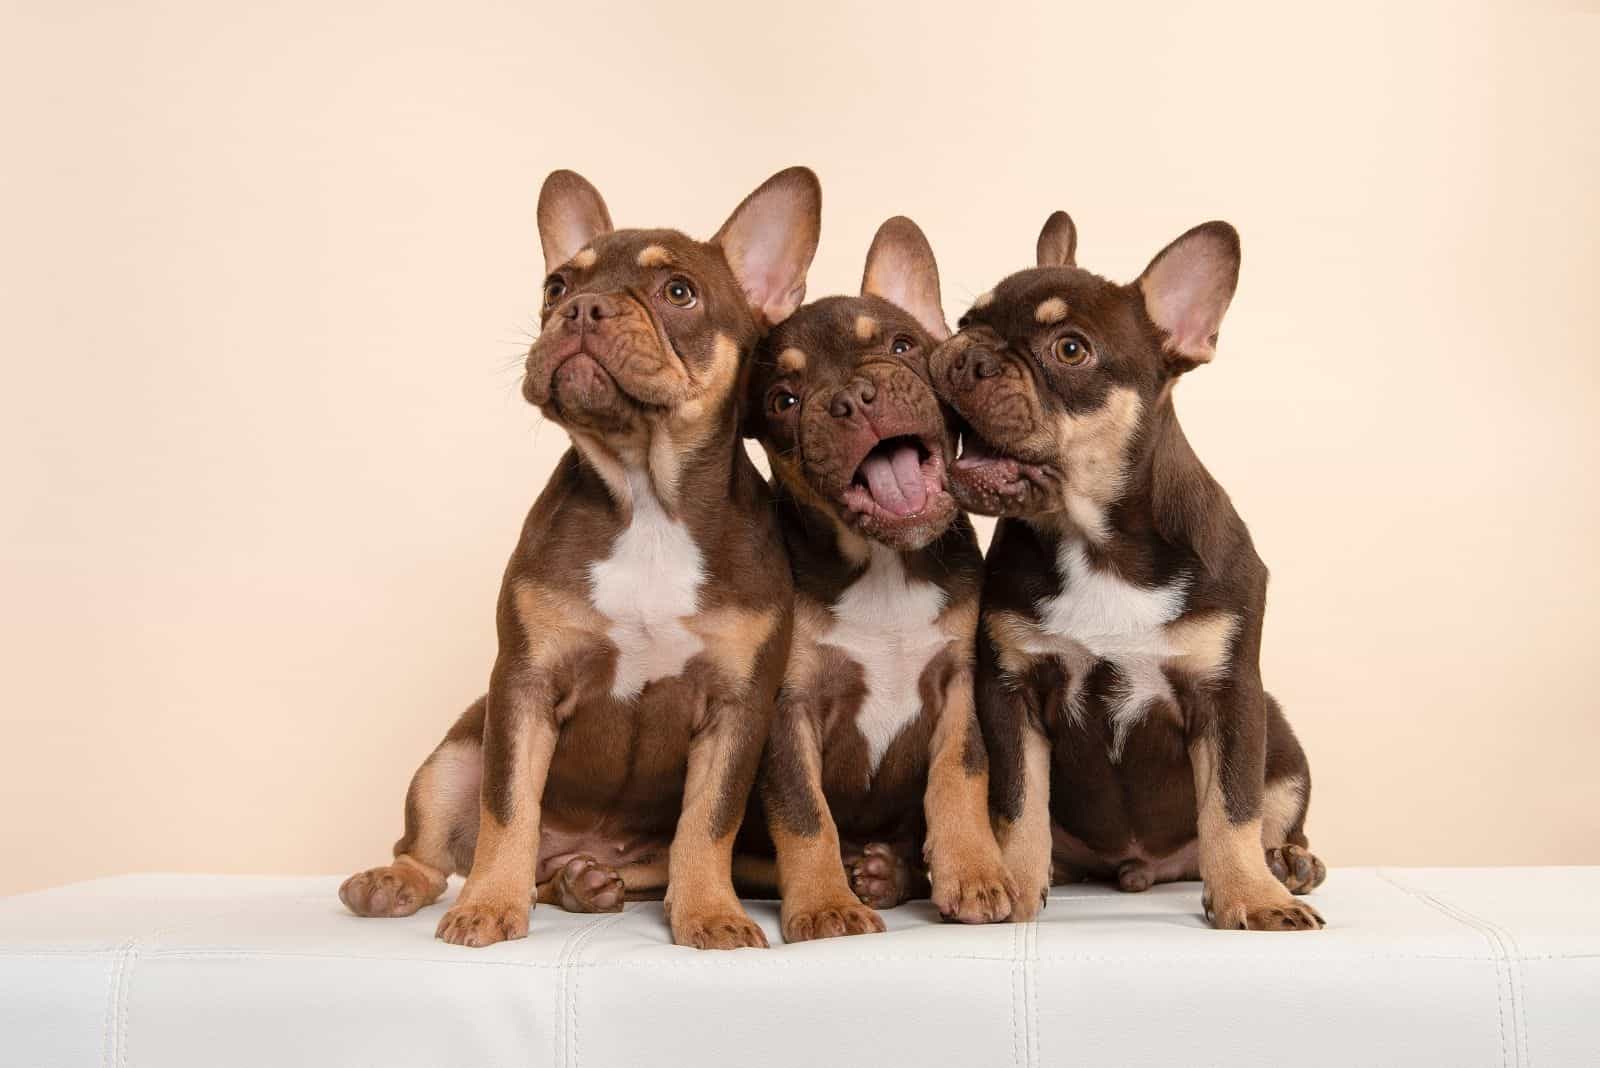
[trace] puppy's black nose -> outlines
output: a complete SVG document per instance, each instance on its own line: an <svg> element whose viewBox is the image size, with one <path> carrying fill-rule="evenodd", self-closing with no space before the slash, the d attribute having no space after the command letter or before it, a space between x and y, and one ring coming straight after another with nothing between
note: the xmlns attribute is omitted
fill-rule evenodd
<svg viewBox="0 0 1600 1068"><path fill-rule="evenodd" d="M830 414L837 418L846 419L871 407L876 397L876 386L867 379L855 379L837 392L830 403L829 408Z"/></svg>
<svg viewBox="0 0 1600 1068"><path fill-rule="evenodd" d="M610 299L602 295L592 294L583 294L570 299L562 312L564 318L575 323L588 322L596 322L616 315L616 307Z"/></svg>

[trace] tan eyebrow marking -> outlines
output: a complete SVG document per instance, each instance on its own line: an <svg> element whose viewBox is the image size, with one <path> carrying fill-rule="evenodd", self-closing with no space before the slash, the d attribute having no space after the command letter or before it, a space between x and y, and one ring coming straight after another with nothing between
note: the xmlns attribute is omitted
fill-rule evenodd
<svg viewBox="0 0 1600 1068"><path fill-rule="evenodd" d="M587 269L591 267L595 264L597 257L596 252L591 248L586 247L571 258L571 264L578 269Z"/></svg>
<svg viewBox="0 0 1600 1068"><path fill-rule="evenodd" d="M973 310L981 309L992 303L994 299L994 292L991 290L983 293L975 298L971 306Z"/></svg>
<svg viewBox="0 0 1600 1068"><path fill-rule="evenodd" d="M1040 303L1035 310L1035 318L1038 323L1047 325L1060 322L1067 318L1068 308L1064 300L1058 297L1052 297Z"/></svg>
<svg viewBox="0 0 1600 1068"><path fill-rule="evenodd" d="M799 373L805 369L807 362L807 356L805 352L795 347L788 347L780 354L777 361L777 365L780 370L787 373Z"/></svg>
<svg viewBox="0 0 1600 1068"><path fill-rule="evenodd" d="M860 341L869 341L877 335L878 329L878 322L872 317L864 314L858 316L855 322L855 334Z"/></svg>
<svg viewBox="0 0 1600 1068"><path fill-rule="evenodd" d="M671 257L669 253L664 247L657 245L650 245L641 250L637 257L637 262L640 267L649 268L665 266L671 263Z"/></svg>

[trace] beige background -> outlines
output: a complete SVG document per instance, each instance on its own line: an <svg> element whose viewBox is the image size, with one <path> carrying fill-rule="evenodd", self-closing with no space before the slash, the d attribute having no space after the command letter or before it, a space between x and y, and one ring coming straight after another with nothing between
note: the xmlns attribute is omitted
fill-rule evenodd
<svg viewBox="0 0 1600 1068"><path fill-rule="evenodd" d="M1188 225L1222 216L1242 230L1246 265L1216 362L1184 383L1178 405L1199 452L1235 497L1274 573L1264 667L1310 751L1316 780L1312 841L1333 864L1599 863L1595 643L1600 302L1600 17L1594 4L1339 7L1332 15L1198 5L931 6L755 5L370 6L175 3L7 5L1 37L4 378L0 390L0 893L126 870L343 873L386 857L410 771L488 675L497 578L521 519L565 441L520 401L515 387L542 276L532 209L543 174L570 165L597 182L621 225L673 224L704 236L759 179L793 161L816 167L825 188L825 224L810 293L853 288L872 229L890 212L918 218L942 257L949 314L1029 257L1044 215L1063 206L1079 221L1083 264L1124 279Z"/></svg>

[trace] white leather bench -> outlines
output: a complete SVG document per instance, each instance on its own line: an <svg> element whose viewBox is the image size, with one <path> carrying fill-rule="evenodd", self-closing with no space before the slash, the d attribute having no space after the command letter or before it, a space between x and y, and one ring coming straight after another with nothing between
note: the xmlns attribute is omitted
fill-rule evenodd
<svg viewBox="0 0 1600 1068"><path fill-rule="evenodd" d="M335 878L126 876L0 900L0 1063L7 1065L293 1065L306 1064L594 1066L814 1065L1317 1064L1600 1064L1600 868L1335 870L1313 899L1330 924L1322 933L1213 932L1201 922L1197 884L1168 885L1137 896L1089 887L1056 888L1041 923L968 928L937 924L925 903L888 912L886 934L781 947L773 904L751 906L777 948L708 954L670 946L658 903L632 904L621 914L582 916L537 909L529 939L474 951L432 939L442 905L405 920L356 919L338 904Z"/></svg>

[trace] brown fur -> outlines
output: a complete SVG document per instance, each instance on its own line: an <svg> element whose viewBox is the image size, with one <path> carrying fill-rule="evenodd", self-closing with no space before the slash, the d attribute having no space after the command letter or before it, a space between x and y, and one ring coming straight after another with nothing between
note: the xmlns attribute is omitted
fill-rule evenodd
<svg viewBox="0 0 1600 1068"><path fill-rule="evenodd" d="M778 516L797 577L795 631L760 783L783 902L783 936L790 941L883 930L873 907L890 907L913 895L931 895L944 915L970 923L1004 919L1013 893L989 825L987 767L972 699L972 649L977 620L980 555L972 528L939 492L911 519L862 514L846 504L845 492L868 451L891 437L919 441L928 454L923 468L941 473L952 444L924 375L934 336L924 323L941 325L936 278L908 279L905 274L936 271L925 241L909 220L890 220L872 246L861 298L829 297L803 308L769 338L750 378L746 425L772 458ZM860 719L876 684L868 670L893 671L898 660L869 657L829 636L842 601L858 585L886 581L933 584L944 605L916 641L916 708L899 726L875 763ZM921 314L889 303L875 289L896 292ZM797 398L788 406L773 403L780 393Z"/></svg>
<svg viewBox="0 0 1600 1068"><path fill-rule="evenodd" d="M1258 663L1267 574L1228 498L1195 457L1178 425L1171 395L1178 376L1209 359L1237 266L1237 236L1223 224L1206 224L1175 241L1133 285L1116 285L1075 267L1076 229L1059 211L1047 222L1038 242L1039 267L1012 275L976 304L929 362L932 382L955 412L965 451L952 470L951 491L966 507L1002 516L985 565L976 702L991 760L992 796L1005 860L1023 895L1013 917L1029 916L1052 879L1104 878L1131 892L1166 879L1204 877L1210 918L1217 925L1299 930L1321 925L1314 910L1290 896L1314 888L1325 869L1305 849L1303 824L1310 786L1309 767L1280 710L1261 687ZM1101 591L1074 602L1077 582L1104 584Z"/></svg>
<svg viewBox="0 0 1600 1068"><path fill-rule="evenodd" d="M394 865L353 876L340 892L350 909L364 915L401 915L436 899L449 873L467 873L467 885L437 930L448 941L475 946L524 935L534 899L588 912L619 908L624 896L667 896L674 941L706 949L766 944L735 898L730 861L788 650L792 587L768 492L739 441L737 412L741 369L765 329L797 305L817 235L818 193L811 173L797 169L777 175L745 200L710 244L667 230L615 230L593 187L568 171L552 174L541 197L538 219L549 265L542 333L528 354L523 393L574 440L529 515L507 569L498 608L499 652L486 698L471 707L414 779ZM621 622L600 609L592 567L610 561L626 531L644 513L691 544L700 562L691 611L619 637ZM464 813L460 798L476 794L481 803Z"/></svg>

